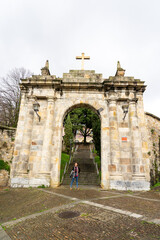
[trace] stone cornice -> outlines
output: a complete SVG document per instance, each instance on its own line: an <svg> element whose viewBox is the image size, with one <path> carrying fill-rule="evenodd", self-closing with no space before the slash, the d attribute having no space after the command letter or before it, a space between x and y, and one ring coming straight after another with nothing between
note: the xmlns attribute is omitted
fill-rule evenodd
<svg viewBox="0 0 160 240"><path fill-rule="evenodd" d="M123 89L127 90L131 90L143 92L145 91L146 85L144 85L144 81L140 81L139 79L134 79L134 77L125 77L119 76L113 77L109 77L109 79L102 79L101 77L101 81L98 79L96 80L95 76L102 76L99 74L93 74L93 75L90 79L86 78L85 77L80 79L79 76L74 76L66 79L60 78L56 78L56 76L52 75L47 76L35 75L30 78L26 79L22 79L20 85L21 89L35 88L39 88L46 87L53 88L57 91L78 90L83 90L90 91L88 90L103 91L105 92L110 91L115 91Z"/></svg>

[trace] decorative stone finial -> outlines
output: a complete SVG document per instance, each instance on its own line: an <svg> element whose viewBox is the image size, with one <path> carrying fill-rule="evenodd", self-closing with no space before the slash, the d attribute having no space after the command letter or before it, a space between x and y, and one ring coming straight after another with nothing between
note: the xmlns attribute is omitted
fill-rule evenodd
<svg viewBox="0 0 160 240"><path fill-rule="evenodd" d="M117 63L117 69L115 77L116 76L124 76L125 74L125 70L122 68L121 67L119 60Z"/></svg>
<svg viewBox="0 0 160 240"><path fill-rule="evenodd" d="M49 62L50 61L46 60L45 67L41 68L41 73L43 76L50 75L49 66Z"/></svg>
<svg viewBox="0 0 160 240"><path fill-rule="evenodd" d="M47 59L46 62L45 66L49 71L49 61Z"/></svg>
<svg viewBox="0 0 160 240"><path fill-rule="evenodd" d="M117 63L117 69L121 69L121 65L119 61Z"/></svg>

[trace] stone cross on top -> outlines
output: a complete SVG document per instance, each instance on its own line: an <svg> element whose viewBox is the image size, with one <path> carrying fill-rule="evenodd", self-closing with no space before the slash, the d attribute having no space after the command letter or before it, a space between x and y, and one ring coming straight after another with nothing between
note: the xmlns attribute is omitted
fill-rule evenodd
<svg viewBox="0 0 160 240"><path fill-rule="evenodd" d="M81 70L84 70L84 60L90 60L90 57L88 56L83 56L86 54L82 53L82 56L78 56L77 55L76 60L82 60L81 65Z"/></svg>

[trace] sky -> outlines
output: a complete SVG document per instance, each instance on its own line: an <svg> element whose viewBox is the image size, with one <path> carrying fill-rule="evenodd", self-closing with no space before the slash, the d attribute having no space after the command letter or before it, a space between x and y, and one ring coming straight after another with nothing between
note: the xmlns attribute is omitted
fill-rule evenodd
<svg viewBox="0 0 160 240"><path fill-rule="evenodd" d="M85 69L94 70L98 73L102 73L104 78L115 75L117 63L118 59L125 70L126 68L126 76L132 76L145 82L147 88L144 94L144 110L160 117L160 19L160 0L61 0L6 0L1 2L0 13L0 77L4 77L9 71L15 68L23 67L32 71L35 75L40 74L40 70L44 65L46 60L49 60L51 74L62 77L64 72L69 72L70 69L81 69L81 63L74 58L83 52L90 57L90 61L85 61Z"/></svg>

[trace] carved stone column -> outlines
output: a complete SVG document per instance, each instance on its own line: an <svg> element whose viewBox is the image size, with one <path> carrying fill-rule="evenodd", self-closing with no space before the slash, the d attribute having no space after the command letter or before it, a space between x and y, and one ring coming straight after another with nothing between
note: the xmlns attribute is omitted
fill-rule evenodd
<svg viewBox="0 0 160 240"><path fill-rule="evenodd" d="M24 127L23 131L22 148L21 146L20 158L18 164L19 164L18 168L18 172L21 174L27 174L28 170L28 163L29 159L30 149L32 134L33 122L34 116L34 112L33 107L34 97L32 96L30 96L28 100L27 109L27 111L25 123L23 127Z"/></svg>
<svg viewBox="0 0 160 240"><path fill-rule="evenodd" d="M142 163L142 148L141 137L139 128L138 123L137 113L136 104L136 99L134 99L130 101L129 106L129 117L130 121L131 139L132 157L132 168L133 178L136 178L141 177L139 176L143 174L140 174L140 166Z"/></svg>
<svg viewBox="0 0 160 240"><path fill-rule="evenodd" d="M114 99L110 99L109 101L108 99L109 107L109 117L110 135L110 147L111 161L109 167L109 171L111 175L114 175L115 172L117 172L117 167L119 163L120 158L120 154L119 137L118 127L117 112L117 101Z"/></svg>
<svg viewBox="0 0 160 240"><path fill-rule="evenodd" d="M54 98L52 97L48 97L47 114L46 122L45 127L44 138L43 143L42 154L40 170L39 174L50 174L51 155L52 139L53 133L53 129L54 111Z"/></svg>

